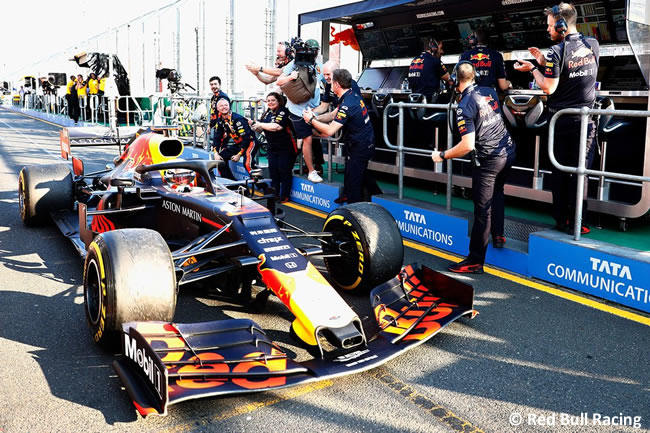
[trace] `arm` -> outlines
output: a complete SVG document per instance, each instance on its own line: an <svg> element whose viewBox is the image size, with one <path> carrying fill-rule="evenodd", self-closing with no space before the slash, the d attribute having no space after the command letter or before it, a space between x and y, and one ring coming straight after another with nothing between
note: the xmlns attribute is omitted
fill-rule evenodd
<svg viewBox="0 0 650 433"><path fill-rule="evenodd" d="M461 141L456 145L450 149L445 151L445 159L451 159L463 156L475 149L475 132L470 132L469 134L463 135ZM443 160L440 156L441 152L439 151L432 151L432 160L435 162L443 162Z"/></svg>
<svg viewBox="0 0 650 433"><path fill-rule="evenodd" d="M527 49L530 53L532 55L539 65L543 65L545 61L545 58L543 54L539 48L535 47L531 47Z"/></svg>
<svg viewBox="0 0 650 433"><path fill-rule="evenodd" d="M508 80L505 78L498 78L497 80L499 87L502 91L504 91L510 88L512 88L512 83Z"/></svg>
<svg viewBox="0 0 650 433"><path fill-rule="evenodd" d="M330 123L325 123L317 120L315 114L310 110L305 110L303 113L303 119L315 129L319 132L321 136L325 137L329 137L335 134L339 130L343 127L343 124L338 122L334 121Z"/></svg>
<svg viewBox="0 0 650 433"><path fill-rule="evenodd" d="M283 129L281 125L277 123L273 122L267 123L265 122L249 121L249 123L252 129L255 130L275 132L280 131Z"/></svg>
<svg viewBox="0 0 650 433"><path fill-rule="evenodd" d="M317 120L320 122L327 123L332 122L336 116L338 112L338 106L335 110L321 114L317 116Z"/></svg>
<svg viewBox="0 0 650 433"><path fill-rule="evenodd" d="M282 86L293 80L297 79L298 75L298 71L293 71L292 73L288 75L282 74L277 80L277 85Z"/></svg>
<svg viewBox="0 0 650 433"><path fill-rule="evenodd" d="M329 104L330 103L321 101L320 105L317 107L313 109L314 114L319 115L325 113L326 113L329 107Z"/></svg>
<svg viewBox="0 0 650 433"><path fill-rule="evenodd" d="M531 62L524 60L519 60L514 64L514 69L521 72L528 72L532 71L533 78L541 90L545 93L549 95L554 93L557 88L559 78L553 78L547 77L534 66Z"/></svg>

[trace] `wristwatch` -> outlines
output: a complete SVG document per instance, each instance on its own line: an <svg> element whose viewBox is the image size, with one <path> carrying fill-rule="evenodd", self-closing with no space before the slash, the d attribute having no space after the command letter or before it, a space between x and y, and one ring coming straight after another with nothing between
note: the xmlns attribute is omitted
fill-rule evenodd
<svg viewBox="0 0 650 433"><path fill-rule="evenodd" d="M309 123L311 126L313 122L316 118L316 116L312 111L311 116L311 117L309 121Z"/></svg>
<svg viewBox="0 0 650 433"><path fill-rule="evenodd" d="M445 160L445 151L441 151L439 155L441 159Z"/></svg>
<svg viewBox="0 0 650 433"><path fill-rule="evenodd" d="M537 66L533 66L533 67L529 72L532 74L530 75L534 75L534 71L538 69Z"/></svg>
<svg viewBox="0 0 650 433"><path fill-rule="evenodd" d="M260 65L259 72L262 72L263 74L263 68L265 67L261 66Z"/></svg>

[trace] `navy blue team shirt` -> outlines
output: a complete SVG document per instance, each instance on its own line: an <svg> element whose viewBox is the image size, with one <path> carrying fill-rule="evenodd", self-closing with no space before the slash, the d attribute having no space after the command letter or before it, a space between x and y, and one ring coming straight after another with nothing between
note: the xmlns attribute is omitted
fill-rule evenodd
<svg viewBox="0 0 650 433"><path fill-rule="evenodd" d="M232 138L233 142L240 148L245 149L254 139L254 134L250 127L246 118L232 111L230 121L225 120L221 115L218 115L216 122L217 128L215 134L215 143L212 145L218 148L219 153L227 146L228 138Z"/></svg>
<svg viewBox="0 0 650 433"><path fill-rule="evenodd" d="M597 77L599 58L599 42L593 38L585 37L578 33L567 34L564 41L551 47L546 56L546 62L543 66L544 76L550 78L559 78L557 89L548 97L547 104L550 109L557 110L565 108L572 108L591 107L595 100L595 85Z"/></svg>
<svg viewBox="0 0 650 433"><path fill-rule="evenodd" d="M502 117L497 94L493 88L471 85L463 91L461 100L456 111L458 132L462 136L475 132L475 149L479 158L505 156L515 151L515 146L506 128Z"/></svg>
<svg viewBox="0 0 650 433"><path fill-rule="evenodd" d="M447 72L446 68L439 58L426 51L413 59L409 68L408 77L409 86L412 92L416 93L420 93L426 96L429 103L432 95L440 89L440 80Z"/></svg>
<svg viewBox="0 0 650 433"><path fill-rule="evenodd" d="M499 78L506 78L505 67L502 55L497 51L488 48L484 45L479 44L475 48L465 52L460 56L460 60L466 60L471 62L481 78L477 82L477 86L495 87Z"/></svg>
<svg viewBox="0 0 650 433"><path fill-rule="evenodd" d="M263 117L261 122L266 123L274 123L279 125L283 128L278 131L263 131L267 140L269 151L289 151L297 153L297 146L290 127L291 121L289 117L289 111L284 107L280 107L275 111L269 110Z"/></svg>
<svg viewBox="0 0 650 433"><path fill-rule="evenodd" d="M374 132L367 108L362 98L351 89L349 89L342 95L334 121L343 125L343 132L342 141L346 144L345 148L347 155L370 158L374 155Z"/></svg>

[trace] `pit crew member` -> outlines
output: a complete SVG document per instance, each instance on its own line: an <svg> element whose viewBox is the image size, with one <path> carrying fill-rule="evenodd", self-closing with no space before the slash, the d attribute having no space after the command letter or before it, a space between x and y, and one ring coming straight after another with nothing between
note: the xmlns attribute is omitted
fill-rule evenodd
<svg viewBox="0 0 650 433"><path fill-rule="evenodd" d="M475 163L472 172L472 185L474 208L474 220L472 228L468 257L459 263L448 266L450 271L458 273L482 273L490 233L495 248L501 248L505 244L504 229L504 187L506 175L515 160L515 145L506 128L502 117L497 95L494 89L487 87L479 87L475 84L476 74L473 64L469 61L460 61L454 69L455 85L461 96L461 100L456 111L458 131L462 141L447 151L433 151L432 158L434 162L441 162L446 159L461 157L475 149Z"/></svg>
<svg viewBox="0 0 650 433"><path fill-rule="evenodd" d="M215 154L215 158L224 160L226 163L220 170L221 176L232 180L236 180L227 162L230 160L237 162L243 157L243 163L246 170L250 175L253 164L253 159L257 150L254 134L250 127L246 118L238 114L231 111L229 99L221 98L217 103L217 109L218 113L217 117L212 150ZM229 139L233 139L234 145L228 146Z"/></svg>
<svg viewBox="0 0 650 433"><path fill-rule="evenodd" d="M576 29L577 12L574 6L563 2L553 7L544 10L547 17L547 30L551 38L557 44L550 48L545 57L537 47L530 47L529 51L541 67L541 71L529 61L519 60L515 65L515 70L531 73L540 89L549 95L547 105L549 118L561 109L587 107L592 109L595 99L595 85L597 77L599 61L599 44L596 39L582 36ZM552 177L553 213L557 229L572 232L574 224L577 184L577 175L553 170ZM571 116L565 115L559 118L555 126L556 130L554 152L559 163L571 167L578 167L580 124L580 115ZM589 118L587 131L586 168L591 168L594 156L596 127L593 119ZM582 217L583 222L587 209L587 180L585 176ZM585 224L581 224L581 234L590 233L590 228Z"/></svg>

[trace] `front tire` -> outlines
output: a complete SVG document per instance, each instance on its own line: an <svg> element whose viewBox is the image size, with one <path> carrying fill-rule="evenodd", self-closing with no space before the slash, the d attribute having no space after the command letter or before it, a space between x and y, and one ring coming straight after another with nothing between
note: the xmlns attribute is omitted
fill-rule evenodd
<svg viewBox="0 0 650 433"><path fill-rule="evenodd" d="M74 184L71 172L67 164L53 164L49 165L26 166L19 172L19 183L18 187L20 215L23 222L27 225L32 225L45 222L51 211L66 209L73 210L74 202Z"/></svg>
<svg viewBox="0 0 650 433"><path fill-rule="evenodd" d="M97 236L89 246L84 267L84 302L88 326L95 342L101 345L109 347L115 343L123 323L133 321L172 321L176 305L176 279L173 262L168 247L160 234L152 230L140 229L125 229L106 232Z"/></svg>
<svg viewBox="0 0 650 433"><path fill-rule="evenodd" d="M324 245L325 252L335 252L341 253L341 257L328 257L324 259L330 277L337 286L343 290L358 294L366 293L373 288L398 274L401 269L403 261L403 248L402 237L395 221L390 213L380 205L374 203L362 202L341 207L330 213L323 226L323 231L333 233L331 243Z"/></svg>

